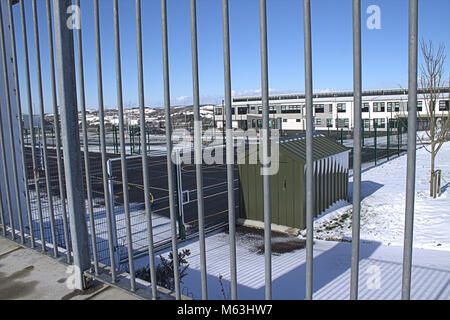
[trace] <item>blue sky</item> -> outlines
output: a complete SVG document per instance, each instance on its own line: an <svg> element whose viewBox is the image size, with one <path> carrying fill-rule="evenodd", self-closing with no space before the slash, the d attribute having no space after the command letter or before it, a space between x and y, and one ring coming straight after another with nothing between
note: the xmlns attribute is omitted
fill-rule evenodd
<svg viewBox="0 0 450 320"><path fill-rule="evenodd" d="M407 87L407 70L408 0L362 0L363 89L373 89ZM352 37L351 0L312 0L313 66L314 91L352 90ZM272 94L298 92L304 92L302 0L268 0L269 86ZM259 0L230 0L231 63L232 67L232 88L235 95L256 95L260 89ZM223 77L221 0L197 0L200 87L201 103L220 103L224 93ZM170 69L172 105L188 104L192 102L192 86L189 0L168 0ZM146 106L163 107L163 89L160 8L160 0L142 0L143 20L144 62ZM133 0L120 0L121 39L124 100L126 108L136 106L138 101L136 56L135 9ZM419 37L445 44L447 56L450 46L450 23L447 16L450 11L450 0L419 0ZM100 0L101 28L105 107L113 108L117 106L116 98L112 0ZM82 22L87 108L97 109L97 98L93 6L93 0L82 0ZM45 107L46 112L52 110L48 59L48 48L45 9L45 1L38 0ZM21 94L25 100L23 53L19 9L14 8L21 80ZM31 6L31 1L26 1L27 21L30 61L32 71L36 67ZM381 10L381 30L370 30L366 27L367 9L371 5L378 5ZM33 101L37 112L36 74L32 72ZM450 56L445 66L447 79L450 73Z"/></svg>

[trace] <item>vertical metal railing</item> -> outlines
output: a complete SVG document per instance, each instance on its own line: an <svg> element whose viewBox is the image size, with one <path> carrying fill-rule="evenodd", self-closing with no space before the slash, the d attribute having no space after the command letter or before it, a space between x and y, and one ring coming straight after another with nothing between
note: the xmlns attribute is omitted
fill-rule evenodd
<svg viewBox="0 0 450 320"><path fill-rule="evenodd" d="M203 300L207 300L208 296L207 287L207 276L206 255L205 238L204 215L204 209L203 174L202 166L203 164L202 131L202 124L200 116L199 80L198 61L197 34L197 21L196 0L190 0L191 45L192 49L192 66L193 88L194 127L194 158L196 170L196 181L197 193L199 240L200 252L201 280L202 296Z"/></svg>
<svg viewBox="0 0 450 320"><path fill-rule="evenodd" d="M171 228L171 238L173 258L174 279L176 299L181 299L180 279L179 268L178 248L177 237L177 219L175 209L175 193L174 168L172 160L173 149L172 138L171 110L170 93L169 62L168 33L167 8L167 0L161 0L162 47L163 59L163 70L164 92L165 118L166 143L167 153L167 166L168 180L169 200Z"/></svg>
<svg viewBox="0 0 450 320"><path fill-rule="evenodd" d="M262 129L263 133L262 138L262 146L263 188L263 199L264 221L264 241L265 263L265 294L266 300L270 300L272 297L272 262L271 257L272 253L271 242L271 203L270 176L268 172L270 155L269 110L268 58L267 33L267 19L266 0L260 0L260 34L261 68L261 80L262 102Z"/></svg>
<svg viewBox="0 0 450 320"><path fill-rule="evenodd" d="M407 163L406 192L405 225L403 263L402 294L402 299L410 300L412 259L413 239L414 206L415 202L415 186L416 164L416 153L417 109L417 94L418 72L418 0L409 0L409 42L408 86L408 140Z"/></svg>
<svg viewBox="0 0 450 320"><path fill-rule="evenodd" d="M83 144L84 160L87 202L87 206L89 217L89 230L91 235L92 251L94 266L94 271L95 275L99 275L99 267L97 247L96 233L95 220L93 208L92 189L90 170L89 148L88 133L88 129L86 117L85 85L84 78L83 51L81 24L82 26L81 16L79 22L80 27L76 30L78 69L79 97L79 101L81 113L81 117L83 137ZM81 9L81 5L80 0L76 0L75 4Z"/></svg>
<svg viewBox="0 0 450 320"><path fill-rule="evenodd" d="M100 127L100 145L102 168L102 177L105 205L105 211L107 223L108 245L110 263L110 267L112 282L116 283L116 272L115 249L113 230L114 208L111 207L110 202L110 196L107 166L106 143L105 136L106 132L105 128L104 119L105 114L104 112L103 89L102 61L101 52L100 26L99 7L98 0L94 0L94 25L95 31L96 53L97 78L98 100L99 119Z"/></svg>
<svg viewBox="0 0 450 320"><path fill-rule="evenodd" d="M353 0L353 63L354 97L354 130L353 153L353 200L352 223L352 246L351 269L351 280L350 299L355 300L358 298L359 263L360 237L360 216L361 194L361 172L362 150L362 77L361 36L361 0Z"/></svg>
<svg viewBox="0 0 450 320"><path fill-rule="evenodd" d="M46 250L46 243L44 231L43 216L40 194L40 175L37 162L36 146L34 122L33 102L31 90L31 84L30 71L28 47L27 33L25 13L24 0L20 0L20 13L21 17L23 49L26 83L27 98L29 123L31 139L31 143L32 165L34 181L36 204L37 202L38 217L38 221L40 233L41 249L44 253Z"/></svg>
<svg viewBox="0 0 450 320"><path fill-rule="evenodd" d="M66 15L68 7L72 4L72 0L53 0L53 4L55 28L55 43L57 67L59 101L61 108L61 119L63 154L64 158L65 178L67 189L67 197L71 236L73 252L73 263L75 266L75 284L78 289L86 289L87 285L84 279L84 273L90 269L91 265L89 243L89 238L86 219L85 198L85 194L83 184L81 151L80 148L80 138L78 120L75 57L74 41L73 30L68 28Z"/></svg>
<svg viewBox="0 0 450 320"><path fill-rule="evenodd" d="M46 6L47 24L48 34L50 65L51 86L54 122L54 129L56 142L55 146L56 150L57 171L61 206L61 211L63 226L63 230L66 249L66 260L68 264L71 260L70 249L69 232L67 223L65 194L65 190L63 176L63 171L61 147L61 142L59 120L59 114L57 100L54 54L53 43L52 18L51 13L51 0L46 0ZM54 243L54 247L57 248L57 243Z"/></svg>
<svg viewBox="0 0 450 320"><path fill-rule="evenodd" d="M152 285L152 298L157 300L158 296L157 289L156 268L153 237L153 231L150 192L150 183L147 152L146 130L145 111L144 84L143 59L142 36L141 2L141 0L135 0L136 18L136 30L137 52L138 85L139 97L140 120L141 144L142 165L143 169L144 191L145 211L147 222L147 228L148 248L150 272L150 278Z"/></svg>
<svg viewBox="0 0 450 320"><path fill-rule="evenodd" d="M7 111L10 140L12 150L14 178L14 182L17 201L19 216L21 216L19 193L18 188L17 171L13 135L11 111L11 105L8 74L7 69L6 47L5 49L4 28L3 21L0 21L0 38L3 72L4 70L3 79L5 88L6 106ZM10 186L8 174L7 156L5 142L4 124L0 111L0 145L2 156L3 173L4 177L6 198L9 215L9 221L11 229L11 238L14 240L16 236L16 232L12 207L12 196L10 190ZM21 242L24 243L23 225L21 219L19 228L21 236ZM4 218L3 221L3 229L5 230L6 226ZM0 17L4 17L2 11L0 6Z"/></svg>
<svg viewBox="0 0 450 320"><path fill-rule="evenodd" d="M35 53L36 59L37 82L39 107L40 113L40 121L43 150L43 156L45 172L45 179L49 212L50 227L51 233L51 238L53 246L53 254L55 257L59 256L56 236L55 223L55 216L50 178L48 154L48 150L45 126L46 127L45 119L44 102L42 78L40 45L39 26L36 0L32 0L32 11L34 26Z"/></svg>
<svg viewBox="0 0 450 320"><path fill-rule="evenodd" d="M313 93L312 70L312 53L311 30L311 7L310 0L303 0L304 32L304 48L305 70L305 80L306 126L306 226L307 230L306 241L306 285L305 298L310 301L313 297L313 230L314 226L313 222L314 216L314 193L313 170Z"/></svg>
<svg viewBox="0 0 450 320"><path fill-rule="evenodd" d="M27 212L28 225L30 237L30 243L31 249L35 247L34 233L34 229L32 221L32 213L29 190L28 183L26 162L24 140L24 129L23 127L24 123L22 120L22 107L21 103L19 82L18 71L18 66L16 44L14 22L12 11L12 2L8 2L8 15L10 26L10 32L12 57L14 66L13 73L14 71L14 83L16 91L16 99L18 120L19 138L19 142L21 145L21 156L24 181L25 198L26 202ZM2 42L3 48L5 47L5 41ZM3 216L3 207L1 210ZM3 229L4 233L5 231L4 227ZM3 219L2 224L4 225Z"/></svg>
<svg viewBox="0 0 450 320"><path fill-rule="evenodd" d="M231 300L237 300L237 276L236 241L236 218L235 213L234 178L234 152L233 143L232 120L232 106L231 83L230 43L229 16L229 9L228 0L222 0L223 39L224 73L225 100L226 116L226 158L228 205L229 244L230 250L230 274Z"/></svg>
<svg viewBox="0 0 450 320"><path fill-rule="evenodd" d="M131 288L132 292L136 290L134 263L132 240L132 236L130 212L128 186L127 162L126 157L126 145L125 134L123 98L122 89L122 74L121 59L120 36L119 11L118 0L113 0L114 31L116 63L116 81L117 99L119 123L120 149L121 156L122 176L123 195L125 215L126 227L127 243L128 255L129 269Z"/></svg>

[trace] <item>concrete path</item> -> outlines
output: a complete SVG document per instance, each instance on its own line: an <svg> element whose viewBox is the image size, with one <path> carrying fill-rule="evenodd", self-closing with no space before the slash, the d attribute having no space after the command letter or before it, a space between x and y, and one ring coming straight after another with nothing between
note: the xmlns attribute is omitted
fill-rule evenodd
<svg viewBox="0 0 450 320"><path fill-rule="evenodd" d="M77 290L70 289L66 282L70 276L70 272L67 266L53 259L31 249L24 248L6 239L0 237L0 300L107 300L137 300L135 296L123 290L103 284L99 283L95 285L90 289L84 292Z"/></svg>

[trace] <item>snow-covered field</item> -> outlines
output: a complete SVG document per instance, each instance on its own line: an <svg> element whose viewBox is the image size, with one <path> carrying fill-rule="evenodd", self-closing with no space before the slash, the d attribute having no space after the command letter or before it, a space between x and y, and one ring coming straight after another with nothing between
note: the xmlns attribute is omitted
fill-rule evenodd
<svg viewBox="0 0 450 320"><path fill-rule="evenodd" d="M378 242L366 242L361 245L360 262L359 299L401 299L402 263L402 247L385 246ZM349 299L350 283L351 243L316 240L314 244L314 278L313 283L314 299ZM411 299L450 299L450 252L419 249L414 250ZM305 250L301 249L291 252L272 255L273 299L305 299ZM264 299L265 289L264 255L257 252L253 242L239 236L237 246L238 299ZM207 258L207 272L208 298L219 300L230 299L229 236L222 232L210 235L206 238ZM182 279L181 287L183 294L195 299L201 299L201 285L199 245L196 241L181 244L178 250L189 249L192 253L187 259L189 264L188 275ZM136 260L136 268L148 265L148 257ZM222 276L221 285L218 276Z"/></svg>
<svg viewBox="0 0 450 320"><path fill-rule="evenodd" d="M361 239L377 241L387 245L403 245L405 210L406 175L407 157L405 155L368 170L362 174L361 235ZM429 188L430 156L423 147L417 150L416 195L414 223L414 247L450 251L450 142L446 142L443 146L436 159L436 168L442 170L441 193L439 197L435 199L429 197ZM342 202L330 209L315 221L315 237L321 239L332 239L336 240L351 239L351 221L352 205ZM350 182L350 193L352 190L352 182Z"/></svg>

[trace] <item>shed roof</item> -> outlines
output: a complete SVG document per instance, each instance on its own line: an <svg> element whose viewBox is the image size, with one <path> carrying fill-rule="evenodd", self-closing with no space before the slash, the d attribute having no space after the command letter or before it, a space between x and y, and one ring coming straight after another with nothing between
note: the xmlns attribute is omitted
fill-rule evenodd
<svg viewBox="0 0 450 320"><path fill-rule="evenodd" d="M321 134L315 134L313 138L313 160L318 160L330 157L330 156L350 151L350 149ZM280 147L285 150L297 157L305 161L306 161L306 137L304 135L293 138L280 140Z"/></svg>

